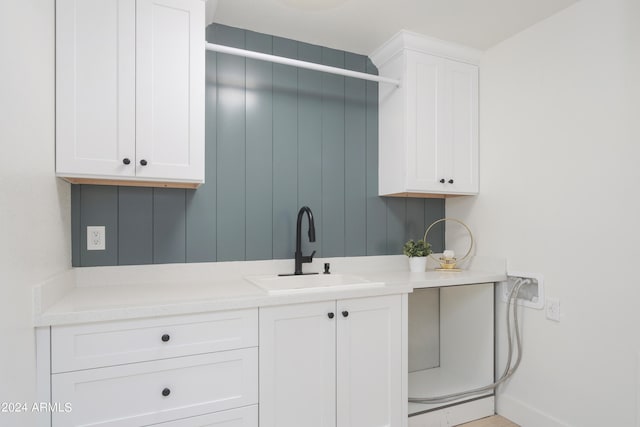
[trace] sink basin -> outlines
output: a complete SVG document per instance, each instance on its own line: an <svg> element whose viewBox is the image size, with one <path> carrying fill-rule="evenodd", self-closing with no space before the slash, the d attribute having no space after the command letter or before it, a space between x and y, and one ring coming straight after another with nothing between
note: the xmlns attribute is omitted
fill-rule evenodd
<svg viewBox="0 0 640 427"><path fill-rule="evenodd" d="M373 282L358 276L343 274L318 274L314 275L282 276L271 275L265 276L250 276L245 278L270 294L284 294L314 292L332 290L363 288L383 286L385 282Z"/></svg>

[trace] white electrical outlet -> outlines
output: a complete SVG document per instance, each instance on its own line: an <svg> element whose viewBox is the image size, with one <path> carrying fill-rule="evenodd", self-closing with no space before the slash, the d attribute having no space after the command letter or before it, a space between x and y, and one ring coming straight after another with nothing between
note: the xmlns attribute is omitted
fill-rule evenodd
<svg viewBox="0 0 640 427"><path fill-rule="evenodd" d="M560 300L557 298L546 298L546 317L551 320L559 322L560 320Z"/></svg>
<svg viewBox="0 0 640 427"><path fill-rule="evenodd" d="M87 250L105 250L105 226L87 226Z"/></svg>

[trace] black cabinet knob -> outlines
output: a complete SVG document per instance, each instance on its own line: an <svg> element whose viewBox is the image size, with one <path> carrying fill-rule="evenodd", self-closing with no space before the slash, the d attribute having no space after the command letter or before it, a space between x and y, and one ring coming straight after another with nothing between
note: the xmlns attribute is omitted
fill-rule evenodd
<svg viewBox="0 0 640 427"><path fill-rule="evenodd" d="M146 160L145 159L141 159L143 160L140 160L140 165L142 166L146 166L148 164Z"/></svg>
<svg viewBox="0 0 640 427"><path fill-rule="evenodd" d="M162 395L165 397L169 396L171 392L172 391L168 388L164 388L162 391Z"/></svg>
<svg viewBox="0 0 640 427"><path fill-rule="evenodd" d="M441 183L445 183L445 179L443 178L442 180L441 178L439 182Z"/></svg>
<svg viewBox="0 0 640 427"><path fill-rule="evenodd" d="M163 334L161 338L163 342L168 342L170 339L170 335L168 334Z"/></svg>
<svg viewBox="0 0 640 427"><path fill-rule="evenodd" d="M333 319L334 318L334 314L335 313L331 312L327 314L329 319Z"/></svg>
<svg viewBox="0 0 640 427"><path fill-rule="evenodd" d="M346 311L342 311L342 313L343 317L347 317L349 316L349 312L345 310Z"/></svg>
<svg viewBox="0 0 640 427"><path fill-rule="evenodd" d="M130 159L128 158L124 158L123 160L123 164L128 165L131 163Z"/></svg>
<svg viewBox="0 0 640 427"><path fill-rule="evenodd" d="M448 182L449 184L453 184L454 182L454 180L453 179L449 179Z"/></svg>

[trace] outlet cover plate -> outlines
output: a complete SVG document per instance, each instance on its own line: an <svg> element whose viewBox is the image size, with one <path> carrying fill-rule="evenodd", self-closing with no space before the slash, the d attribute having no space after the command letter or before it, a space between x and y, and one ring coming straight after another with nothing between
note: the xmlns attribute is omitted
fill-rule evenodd
<svg viewBox="0 0 640 427"><path fill-rule="evenodd" d="M87 251L98 250L105 250L105 226L87 226Z"/></svg>
<svg viewBox="0 0 640 427"><path fill-rule="evenodd" d="M559 298L546 298L546 315L547 319L558 322L560 322L561 315L560 302Z"/></svg>

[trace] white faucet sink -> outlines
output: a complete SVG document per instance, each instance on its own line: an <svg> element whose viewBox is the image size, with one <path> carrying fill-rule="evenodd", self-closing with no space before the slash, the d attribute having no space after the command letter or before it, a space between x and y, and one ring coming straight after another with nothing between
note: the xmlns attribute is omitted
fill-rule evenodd
<svg viewBox="0 0 640 427"><path fill-rule="evenodd" d="M250 276L245 278L270 294L287 294L313 292L317 292L329 290L335 290L365 288L383 286L385 282L373 282L358 276L345 274L314 274L310 275L302 275L280 276L275 275L259 276Z"/></svg>

